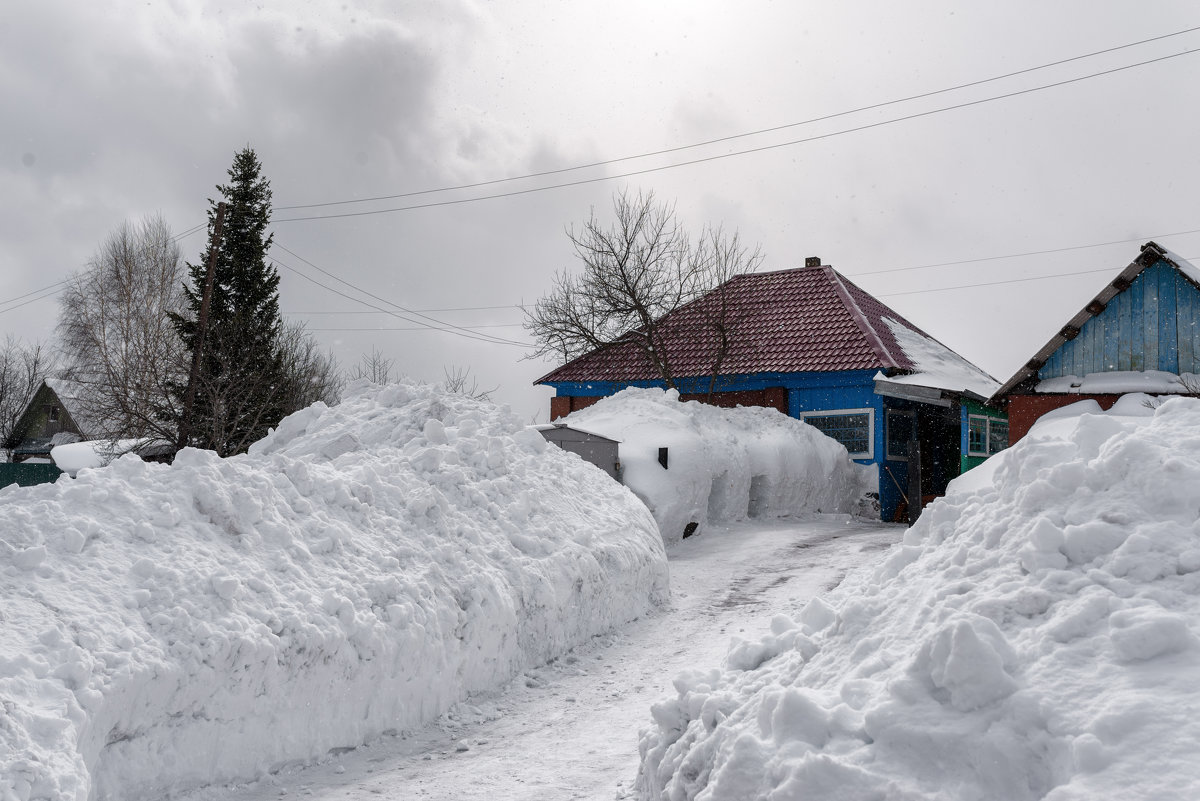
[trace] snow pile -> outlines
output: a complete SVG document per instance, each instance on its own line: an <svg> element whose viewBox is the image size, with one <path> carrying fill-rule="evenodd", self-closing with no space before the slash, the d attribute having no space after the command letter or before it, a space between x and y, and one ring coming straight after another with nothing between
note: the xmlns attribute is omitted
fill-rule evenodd
<svg viewBox="0 0 1200 801"><path fill-rule="evenodd" d="M247 777L428 721L470 692L492 687L596 634L642 614L666 597L666 558L654 521L635 497L603 475L547 444L507 411L421 385L361 386L338 407L314 406L289 417L247 456L223 460L206 451L184 449L172 466L145 463L131 456L49 485L0 492L0 799L98 799L164 795L176 788Z"/></svg>
<svg viewBox="0 0 1200 801"><path fill-rule="evenodd" d="M74 441L63 444L54 444L50 451L51 459L62 471L73 477L82 469L103 467L126 454L136 454L140 456L169 455L174 449L171 443L165 440L156 438Z"/></svg>
<svg viewBox="0 0 1200 801"><path fill-rule="evenodd" d="M707 522L728 522L754 517L775 517L816 512L843 513L853 511L867 490L868 471L850 460L844 447L808 425L771 409L759 407L719 408L694 401L680 402L676 390L629 388L565 417L561 422L620 441L619 452L623 481L652 511L667 544L680 540L689 524L697 531ZM659 448L667 447L667 468L659 462Z"/></svg>
<svg viewBox="0 0 1200 801"><path fill-rule="evenodd" d="M879 566L854 573L838 590L807 605L797 620L776 618L769 637L733 644L726 669L678 676L678 697L653 706L654 726L642 735L641 797L657 799L1007 799L1110 799L1199 797L1200 677L1200 401L1176 398L1150 410L1144 396L1126 396L1108 414L1059 413L993 460L992 481L951 487Z"/></svg>

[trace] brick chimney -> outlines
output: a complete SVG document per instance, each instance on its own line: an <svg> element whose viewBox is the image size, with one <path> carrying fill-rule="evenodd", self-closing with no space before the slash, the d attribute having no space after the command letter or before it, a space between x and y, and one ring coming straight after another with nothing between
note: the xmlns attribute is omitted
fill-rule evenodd
<svg viewBox="0 0 1200 801"><path fill-rule="evenodd" d="M821 266L821 258L818 256L814 256L805 258L805 268L816 268Z"/></svg>

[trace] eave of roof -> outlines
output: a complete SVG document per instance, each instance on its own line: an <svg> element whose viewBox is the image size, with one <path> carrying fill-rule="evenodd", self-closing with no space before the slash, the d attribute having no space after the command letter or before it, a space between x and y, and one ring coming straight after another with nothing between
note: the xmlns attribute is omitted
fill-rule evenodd
<svg viewBox="0 0 1200 801"><path fill-rule="evenodd" d="M1152 241L1143 244L1138 256L1104 287L1081 311L1076 314L1024 365L1015 372L991 397L989 401L1000 401L1026 380L1036 375L1041 368L1055 351L1078 334L1086 322L1104 311L1113 297L1126 290L1141 273L1160 260L1169 263L1188 281L1200 290L1200 277L1184 267L1174 254Z"/></svg>

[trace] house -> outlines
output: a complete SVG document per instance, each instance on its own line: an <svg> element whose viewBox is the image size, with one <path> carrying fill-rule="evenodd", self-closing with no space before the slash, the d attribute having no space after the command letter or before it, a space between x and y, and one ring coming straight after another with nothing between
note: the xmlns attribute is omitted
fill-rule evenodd
<svg viewBox="0 0 1200 801"><path fill-rule="evenodd" d="M49 463L50 451L53 446L87 439L89 429L95 425L85 412L80 401L84 388L76 382L47 378L34 394L18 419L8 440L3 443L4 448L11 451L11 462L39 461Z"/></svg>
<svg viewBox="0 0 1200 801"><path fill-rule="evenodd" d="M882 519L890 520L905 513L918 514L922 498L943 493L949 480L1006 445L1004 413L985 405L999 383L818 259L809 259L804 268L740 275L666 317L666 346L682 399L698 399L721 406L763 405L804 420L845 445L854 461L876 467ZM636 344L624 338L568 362L534 382L555 388L550 417L555 420L629 386L660 386L664 384ZM706 333L715 303L727 308L731 346L722 360L719 375L712 375L717 353L716 338Z"/></svg>
<svg viewBox="0 0 1200 801"><path fill-rule="evenodd" d="M149 461L170 461L174 454L174 445L163 440L144 437L132 438L109 421L101 419L89 409L86 400L88 389L84 383L47 377L36 391L19 418L9 439L2 445L10 451L12 463L53 464L52 450L73 443L87 443L90 447L88 451L96 454L88 466L105 464L123 453L132 452ZM11 480L19 480L15 472Z"/></svg>
<svg viewBox="0 0 1200 801"><path fill-rule="evenodd" d="M1109 409L1123 393L1136 392L1194 395L1200 392L1200 270L1154 242L1146 242L1135 260L1119 272L1084 308L1068 320L1062 328L997 390L991 403L1007 409L1011 441L1020 440L1039 417L1054 409L1086 399L1096 400L1103 409Z"/></svg>

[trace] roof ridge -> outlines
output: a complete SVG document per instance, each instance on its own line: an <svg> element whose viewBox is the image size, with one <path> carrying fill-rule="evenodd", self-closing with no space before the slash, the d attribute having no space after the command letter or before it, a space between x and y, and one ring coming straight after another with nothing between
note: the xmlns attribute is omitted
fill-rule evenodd
<svg viewBox="0 0 1200 801"><path fill-rule="evenodd" d="M860 330L883 367L901 367L900 362L890 353L879 334L853 298L851 294L844 284L842 276L832 267L825 265L820 268L830 279L839 298L850 313L851 317Z"/></svg>

